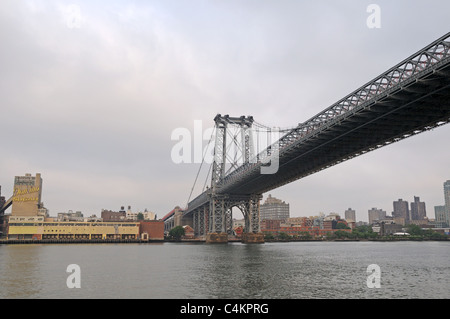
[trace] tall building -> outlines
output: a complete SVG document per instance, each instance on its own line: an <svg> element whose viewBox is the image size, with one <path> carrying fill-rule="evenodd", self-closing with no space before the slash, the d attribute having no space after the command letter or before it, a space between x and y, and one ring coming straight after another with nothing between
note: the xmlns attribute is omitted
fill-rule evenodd
<svg viewBox="0 0 450 319"><path fill-rule="evenodd" d="M450 180L446 180L448 181L444 182L444 190L445 208L445 216L447 225L450 226Z"/></svg>
<svg viewBox="0 0 450 319"><path fill-rule="evenodd" d="M369 224L373 224L375 221L385 219L386 217L386 211L381 210L383 209L371 208L373 209L368 210L368 214Z"/></svg>
<svg viewBox="0 0 450 319"><path fill-rule="evenodd" d="M393 202L393 207L394 209L392 215L396 224L399 224L404 225L409 224L410 218L409 206L407 201L404 201L401 199L398 200Z"/></svg>
<svg viewBox="0 0 450 319"><path fill-rule="evenodd" d="M425 202L420 202L420 198L415 196L414 197L414 202L411 203L411 209L410 214L411 220L422 221L426 218L426 211Z"/></svg>
<svg viewBox="0 0 450 319"><path fill-rule="evenodd" d="M290 217L289 205L283 201L274 197L269 194L264 204L260 205L260 220L275 220L273 219L281 220L285 220Z"/></svg>
<svg viewBox="0 0 450 319"><path fill-rule="evenodd" d="M42 186L42 179L40 174L39 173L34 176L30 174L25 174L25 176L16 176L14 183L13 200L11 214L13 216L37 216L39 211L43 206L41 202Z"/></svg>
<svg viewBox="0 0 450 319"><path fill-rule="evenodd" d="M3 237L5 231L4 222L4 211L0 210L0 237ZM5 197L3 196L1 196L1 185L0 187L0 209L5 205L6 201Z"/></svg>
<svg viewBox="0 0 450 319"><path fill-rule="evenodd" d="M436 206L434 207L435 213L435 223L438 228L448 227L449 224L448 224L446 216L446 206L444 205L439 205L441 206Z"/></svg>
<svg viewBox="0 0 450 319"><path fill-rule="evenodd" d="M348 221L352 221L356 222L356 214L355 210L354 210L350 208L345 211L345 220Z"/></svg>

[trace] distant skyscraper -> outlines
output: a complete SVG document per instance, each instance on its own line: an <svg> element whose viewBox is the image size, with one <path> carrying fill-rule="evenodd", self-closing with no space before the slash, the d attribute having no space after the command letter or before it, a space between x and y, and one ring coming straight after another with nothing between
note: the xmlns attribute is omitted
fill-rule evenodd
<svg viewBox="0 0 450 319"><path fill-rule="evenodd" d="M401 199L398 200L393 202L393 206L394 210L392 214L395 222L399 224L403 224L404 225L409 223L410 219L410 215L409 211L408 202Z"/></svg>
<svg viewBox="0 0 450 319"><path fill-rule="evenodd" d="M289 205L283 201L273 197L269 193L269 195L264 204L260 205L260 220L272 220L276 219L281 220L285 220L290 217L289 209Z"/></svg>
<svg viewBox="0 0 450 319"><path fill-rule="evenodd" d="M445 208L445 216L447 225L450 226L450 180L446 180L448 181L444 182L444 190Z"/></svg>
<svg viewBox="0 0 450 319"><path fill-rule="evenodd" d="M426 209L425 204L424 202L420 202L420 198L415 196L414 197L414 202L411 203L411 210L410 214L411 220L424 220L426 217Z"/></svg>
<svg viewBox="0 0 450 319"><path fill-rule="evenodd" d="M445 205L439 205L441 206L436 206L434 207L435 213L435 219L436 227L442 228L440 227L448 227L448 225L446 215L446 209Z"/></svg>
<svg viewBox="0 0 450 319"><path fill-rule="evenodd" d="M356 214L355 210L354 210L350 208L345 211L345 220L350 221L355 221L356 223Z"/></svg>
<svg viewBox="0 0 450 319"><path fill-rule="evenodd" d="M386 211L384 211L381 209L373 208L369 210L368 211L369 224L373 224L376 220L381 220L386 218Z"/></svg>
<svg viewBox="0 0 450 319"><path fill-rule="evenodd" d="M444 193L445 205L447 208L448 210L450 207L450 180L446 180L448 181L444 182Z"/></svg>

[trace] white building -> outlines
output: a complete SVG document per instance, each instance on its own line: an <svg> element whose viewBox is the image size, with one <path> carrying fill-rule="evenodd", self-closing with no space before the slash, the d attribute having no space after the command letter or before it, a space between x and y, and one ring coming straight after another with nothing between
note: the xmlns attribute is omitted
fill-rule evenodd
<svg viewBox="0 0 450 319"><path fill-rule="evenodd" d="M143 219L146 220L156 220L156 214L153 212L149 212L146 208L144 212L132 212L131 210L131 206L128 206L128 210L126 212L126 219L129 220L138 220L138 215L141 214L143 215Z"/></svg>

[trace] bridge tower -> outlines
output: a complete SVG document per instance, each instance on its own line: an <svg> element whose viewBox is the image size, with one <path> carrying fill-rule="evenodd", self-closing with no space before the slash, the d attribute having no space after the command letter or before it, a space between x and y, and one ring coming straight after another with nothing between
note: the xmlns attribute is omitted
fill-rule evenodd
<svg viewBox="0 0 450 319"><path fill-rule="evenodd" d="M209 208L206 226L204 221L200 221L195 224L207 227L206 242L228 242L228 236L232 231L232 208L236 207L240 209L245 219L245 227L243 237L243 242L263 242L263 237L260 232L259 215L259 203L262 198L262 194L236 194L221 192L221 183L228 173L239 167L241 165L250 163L254 158L254 152L252 131L253 117L249 116L231 117L227 115L223 116L219 114L214 118L216 131L210 193Z"/></svg>

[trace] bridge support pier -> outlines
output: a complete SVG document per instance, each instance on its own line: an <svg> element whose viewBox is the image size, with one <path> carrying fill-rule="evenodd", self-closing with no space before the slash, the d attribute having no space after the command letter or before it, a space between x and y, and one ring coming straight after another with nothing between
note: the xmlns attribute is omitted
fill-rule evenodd
<svg viewBox="0 0 450 319"><path fill-rule="evenodd" d="M228 234L226 233L208 233L206 236L206 243L228 243Z"/></svg>
<svg viewBox="0 0 450 319"><path fill-rule="evenodd" d="M254 243L264 243L264 237L263 233L243 233L242 236L242 243L249 243L247 244Z"/></svg>

